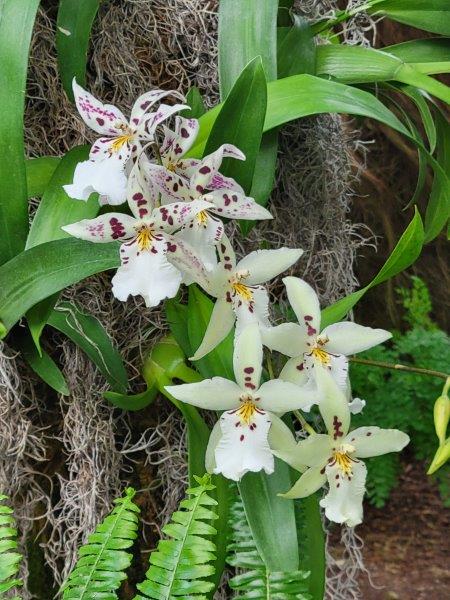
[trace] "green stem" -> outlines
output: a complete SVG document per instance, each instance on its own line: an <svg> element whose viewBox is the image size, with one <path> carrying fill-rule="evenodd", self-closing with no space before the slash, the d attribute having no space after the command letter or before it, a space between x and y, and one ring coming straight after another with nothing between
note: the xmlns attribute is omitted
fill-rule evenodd
<svg viewBox="0 0 450 600"><path fill-rule="evenodd" d="M303 429L309 433L310 435L316 433L312 426L309 425L299 410L293 410L294 414L299 421Z"/></svg>
<svg viewBox="0 0 450 600"><path fill-rule="evenodd" d="M397 370L425 375L438 377L447 380L450 376L450 375L446 373L438 371L404 365L400 364L390 363L368 359L359 358L355 357L350 357L350 362L370 366L374 366L393 370Z"/></svg>
<svg viewBox="0 0 450 600"><path fill-rule="evenodd" d="M319 495L316 493L306 497L303 501L308 551L309 569L310 573L309 580L309 592L314 600L323 600L325 588L325 572L326 568L325 551L325 538L320 510L319 499Z"/></svg>

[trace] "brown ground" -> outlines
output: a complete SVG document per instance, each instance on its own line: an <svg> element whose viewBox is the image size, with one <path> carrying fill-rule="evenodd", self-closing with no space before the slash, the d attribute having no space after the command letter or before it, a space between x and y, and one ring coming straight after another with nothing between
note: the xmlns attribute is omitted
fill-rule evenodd
<svg viewBox="0 0 450 600"><path fill-rule="evenodd" d="M364 540L364 558L365 564L371 575L373 584L382 589L372 588L364 576L361 581L364 600L448 600L450 596L450 510L443 508L436 485L425 475L425 465L417 462L405 466L398 486L392 493L389 501L382 510L366 506L365 521L358 531Z"/></svg>

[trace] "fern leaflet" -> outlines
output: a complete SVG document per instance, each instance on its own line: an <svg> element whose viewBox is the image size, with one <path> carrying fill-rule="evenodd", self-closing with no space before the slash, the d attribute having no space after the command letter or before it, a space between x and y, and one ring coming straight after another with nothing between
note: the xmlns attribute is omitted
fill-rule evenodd
<svg viewBox="0 0 450 600"><path fill-rule="evenodd" d="M135 596L134 600L170 600L179 598L183 600L206 600L206 595L215 585L205 579L214 573L214 566L210 563L216 559L216 545L206 537L217 533L210 523L217 515L213 508L218 503L206 493L216 487L210 483L210 476L206 475L202 478L196 478L199 486L187 490L187 497L180 502L179 510L173 513L171 521L163 528L163 532L171 538L159 542L157 549L149 556L150 567L146 574L146 580L137 586L142 595Z"/></svg>
<svg viewBox="0 0 450 600"><path fill-rule="evenodd" d="M22 581L16 577L22 557L19 553L15 551L17 548L17 531L12 508L3 503L8 497L4 495L0 495L0 598L5 593L15 587L22 585ZM17 596L12 600L21 600Z"/></svg>
<svg viewBox="0 0 450 600"><path fill-rule="evenodd" d="M80 548L77 564L62 587L63 595L63 600L117 600L116 591L126 577L125 571L130 565L132 556L124 550L131 547L137 536L138 518L139 509L132 501L135 494L134 489L128 488L123 497L114 501L116 505L112 511L97 527L89 537L87 543Z"/></svg>
<svg viewBox="0 0 450 600"><path fill-rule="evenodd" d="M307 581L308 573L303 571L283 572L269 572L259 554L249 527L241 499L238 495L230 510L231 533L227 560L229 564L237 569L239 573L229 580L229 586L236 591L235 598L241 600L251 599L264 600L307 600L312 597L307 593L308 588Z"/></svg>

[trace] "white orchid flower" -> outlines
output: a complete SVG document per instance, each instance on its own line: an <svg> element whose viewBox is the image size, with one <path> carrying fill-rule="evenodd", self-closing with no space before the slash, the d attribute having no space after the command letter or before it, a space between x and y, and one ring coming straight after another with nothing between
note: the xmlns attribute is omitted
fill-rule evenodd
<svg viewBox="0 0 450 600"><path fill-rule="evenodd" d="M190 244L201 258L207 267L211 268L216 264L215 248L223 234L224 228L220 217L232 219L246 219L259 220L272 218L269 211L256 203L254 199L245 195L234 181L234 188L231 187L233 180L224 178L220 175L219 170L224 157L231 157L241 160L245 160L245 156L234 146L226 143L213 153L194 163L188 171L189 179L160 165L148 164L148 175L153 184L157 186L161 194L162 202L205 200L212 204L211 208L198 214L196 218L187 225L178 236ZM222 188L216 188L221 182L228 187Z"/></svg>
<svg viewBox="0 0 450 600"><path fill-rule="evenodd" d="M140 172L136 165L131 172L128 184L128 203L133 216L119 213L108 213L93 219L88 219L63 227L63 230L76 237L93 242L105 243L118 240L123 242L120 248L121 265L112 280L112 290L115 297L124 301L130 296L142 295L148 307L156 306L163 298L171 298L175 296L182 280L181 268L195 278L201 278L204 268L189 246L173 236L174 232L182 227L200 212L208 208L210 204L201 200L187 204L182 202L174 203L161 207L156 207L154 200L149 194L148 188L140 179Z"/></svg>
<svg viewBox="0 0 450 600"><path fill-rule="evenodd" d="M225 477L237 481L248 471L256 472L262 470L269 474L274 471L274 459L269 446L268 437L272 423L281 421L274 413L281 413L305 407L315 401L311 396L312 392L306 392L294 384L274 379L260 385L262 367L263 351L258 325L248 325L236 342L233 359L233 366L236 382L220 377L215 377L197 383L166 387L166 391L179 400L198 407L224 412L212 430L206 454L206 467L209 472L222 473Z"/></svg>
<svg viewBox="0 0 450 600"><path fill-rule="evenodd" d="M191 158L184 158L184 156L191 148L199 132L199 123L197 119L188 119L178 116L175 119L175 126L173 131L163 124L164 138L159 149L161 164L169 171L190 179L194 172L204 164L202 160ZM218 172L215 172L209 183L209 189L232 189L244 194L243 189L234 179L224 176ZM222 147L224 157L230 156L234 158L243 159L245 157L234 146L226 145ZM173 201L172 195L169 195L168 202ZM162 190L163 198L165 195L164 189Z"/></svg>
<svg viewBox="0 0 450 600"><path fill-rule="evenodd" d="M149 142L153 140L157 126L177 112L188 107L183 104L168 105L160 104L154 112L148 112L163 98L170 95L181 100L185 100L177 91L154 90L139 96L132 109L129 121L119 109L111 105L102 103L76 83L74 78L73 89L77 110L87 126L103 136L96 140L91 149L89 159L79 164L74 174L73 183L63 187L71 198L86 200L93 191L98 192L110 204L122 204L126 199L126 167L129 159L138 155L142 148L142 142Z"/></svg>
<svg viewBox="0 0 450 600"><path fill-rule="evenodd" d="M270 326L268 315L269 311L268 307L269 301L268 293L262 284L272 279L293 265L303 255L303 250L297 249L282 248L275 250L260 250L252 252L237 263L234 251L227 236L225 234L217 248L221 260L209 271L207 284L201 284L209 294L217 299L203 341L191 360L197 360L203 357L219 344L228 334L236 321L236 335L239 336L242 330L251 323L257 323L259 327L264 329Z"/></svg>
<svg viewBox="0 0 450 600"><path fill-rule="evenodd" d="M307 469L291 489L283 496L289 498L303 498L315 492L328 481L328 493L320 502L328 519L338 523L345 523L352 527L362 522L363 514L363 500L367 470L365 464L361 459L400 451L410 442L407 434L395 429L381 429L377 427L361 427L349 432L350 420L350 411L346 395L339 387L327 369L319 366L316 373L319 395L319 409L327 429L328 434L313 434L293 447L292 438L286 434L283 440L279 436L270 439L273 453L295 468L302 471L301 465L305 465Z"/></svg>
<svg viewBox="0 0 450 600"><path fill-rule="evenodd" d="M284 280L289 301L299 323L285 323L263 331L263 343L272 350L277 350L290 358L280 374L280 378L301 385L315 385L314 371L317 365L324 366L329 369L336 381L345 390L347 386L348 355L364 351L391 338L391 333L385 330L362 326L352 322L341 322L330 325L320 331L321 314L319 300L313 288L302 279L287 276Z"/></svg>

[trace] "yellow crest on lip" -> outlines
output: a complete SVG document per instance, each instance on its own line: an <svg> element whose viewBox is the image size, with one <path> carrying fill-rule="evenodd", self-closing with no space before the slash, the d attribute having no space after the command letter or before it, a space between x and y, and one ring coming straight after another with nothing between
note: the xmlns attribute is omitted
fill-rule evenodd
<svg viewBox="0 0 450 600"><path fill-rule="evenodd" d="M110 149L110 153L117 153L121 149L123 145L130 141L133 136L131 133L127 133L116 138L112 141Z"/></svg>
<svg viewBox="0 0 450 600"><path fill-rule="evenodd" d="M206 211L204 210L200 212L196 215L196 217L198 222L200 226L206 227L208 222L208 215Z"/></svg>
<svg viewBox="0 0 450 600"><path fill-rule="evenodd" d="M327 366L330 364L330 355L322 348L317 346L316 345L311 352L312 355L319 360L322 364L322 365Z"/></svg>
<svg viewBox="0 0 450 600"><path fill-rule="evenodd" d="M249 302L253 300L253 294L250 288L242 283L237 282L232 284L231 285L231 286L233 290L237 295L241 296L244 301Z"/></svg>
<svg viewBox="0 0 450 600"><path fill-rule="evenodd" d="M151 248L154 237L152 231L148 227L144 225L139 230L137 234L136 239L138 246L141 251L149 250Z"/></svg>
<svg viewBox="0 0 450 600"><path fill-rule="evenodd" d="M239 417L241 421L247 425L249 425L254 415L257 410L255 405L253 401L249 399L245 399L242 403L241 407L237 411L236 413Z"/></svg>

